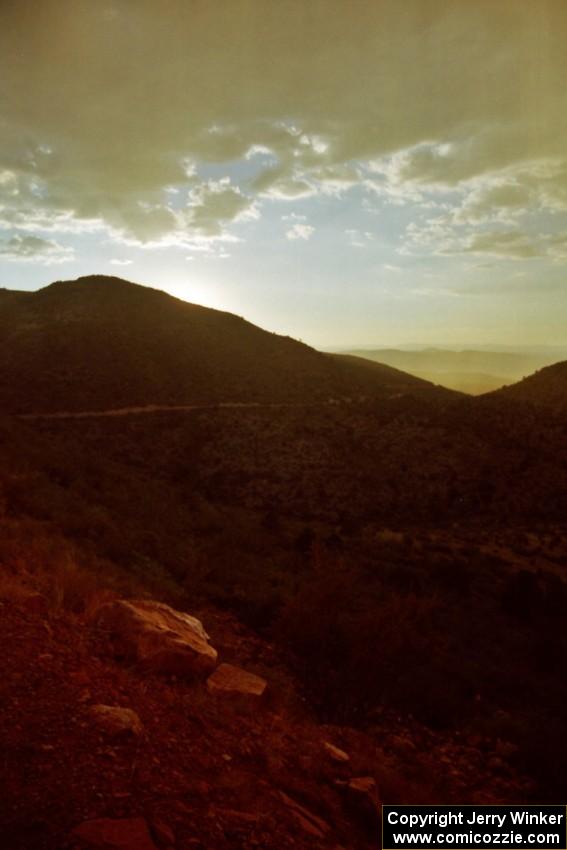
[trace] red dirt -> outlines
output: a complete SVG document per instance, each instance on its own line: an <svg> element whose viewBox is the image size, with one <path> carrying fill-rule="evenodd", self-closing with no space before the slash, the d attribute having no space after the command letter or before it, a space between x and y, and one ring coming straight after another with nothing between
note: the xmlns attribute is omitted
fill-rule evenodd
<svg viewBox="0 0 567 850"><path fill-rule="evenodd" d="M113 662L104 638L73 617L63 616L48 620L7 601L1 607L1 640L5 650L0 661L0 749L0 784L3 789L0 816L4 837L1 845L12 850L53 850L73 846L67 836L80 822L96 818L145 818L156 837L163 823L173 830L177 848L242 848L333 847L345 842L351 847L375 846L343 810L341 794L312 770L315 759L327 768L321 745L307 725L294 726L271 706L243 714L208 694L203 683L185 683L140 675ZM87 706L99 703L135 709L146 729L141 738L110 739L89 721ZM281 789L329 823L331 831L322 842L305 832L279 795ZM244 640L233 635L233 644Z"/></svg>
<svg viewBox="0 0 567 850"><path fill-rule="evenodd" d="M208 693L204 682L183 682L146 675L115 662L105 636L79 618L62 612L50 616L19 598L0 601L0 706L0 786L3 790L0 805L1 846L11 850L64 850L75 846L70 832L84 821L99 818L144 818L157 846L188 850L319 848L376 848L379 821L368 822L337 783L353 776L374 776L387 801L430 802L424 795L423 771L446 772L445 791L428 789L427 794L444 795L449 785L462 800L477 802L523 796L516 783L489 778L482 768L482 754L472 748L441 747L433 737L422 738L422 755L406 737L401 761L399 727L391 738L390 756L372 740L355 730L317 726L307 713L290 677L278 662L274 649L245 630L229 616L212 611L202 618L222 661L234 662L269 679L268 703L246 711ZM138 713L145 730L141 737L114 739L101 732L87 714L93 704L127 707ZM332 761L322 745L327 740L346 750L352 758L347 765ZM312 823L328 826L322 838L313 833ZM449 770L455 759L459 769Z"/></svg>

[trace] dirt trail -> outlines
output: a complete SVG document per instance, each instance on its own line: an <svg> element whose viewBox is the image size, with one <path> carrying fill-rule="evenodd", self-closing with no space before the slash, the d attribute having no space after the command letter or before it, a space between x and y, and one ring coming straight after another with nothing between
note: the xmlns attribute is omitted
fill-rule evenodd
<svg viewBox="0 0 567 850"><path fill-rule="evenodd" d="M165 412L246 408L244 409L267 408L295 408L332 405L339 403L333 400L328 402L310 403L275 402L270 403L252 402L225 402L206 404L176 405L150 405L108 409L104 410L74 411L63 411L44 413L34 413L16 414L17 418L26 420L47 419L76 419L102 417L115 417Z"/></svg>

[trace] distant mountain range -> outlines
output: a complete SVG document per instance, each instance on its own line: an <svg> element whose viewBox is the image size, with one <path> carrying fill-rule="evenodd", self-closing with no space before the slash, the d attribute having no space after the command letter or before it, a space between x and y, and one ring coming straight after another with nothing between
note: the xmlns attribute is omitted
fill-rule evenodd
<svg viewBox="0 0 567 850"><path fill-rule="evenodd" d="M146 405L211 404L227 402L302 404L363 396L373 398L406 392L439 394L439 389L418 378L355 356L322 353L290 338L265 331L235 315L191 304L156 290L111 277L95 276L54 283L36 292L0 291L0 410L7 412L45 412L63 410L83 410Z"/></svg>
<svg viewBox="0 0 567 850"><path fill-rule="evenodd" d="M445 387L475 395L481 394L521 380L526 376L560 359L561 354L553 349L546 351L524 351L518 352L498 350L464 350L456 351L439 348L425 348L421 350L410 350L375 348L371 349L352 349L349 353L391 366Z"/></svg>

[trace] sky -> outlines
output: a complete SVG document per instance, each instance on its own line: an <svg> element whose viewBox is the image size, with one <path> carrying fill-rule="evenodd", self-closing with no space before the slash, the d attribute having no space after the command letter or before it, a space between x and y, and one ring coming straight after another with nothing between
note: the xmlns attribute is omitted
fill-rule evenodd
<svg viewBox="0 0 567 850"><path fill-rule="evenodd" d="M567 345L567 2L563 0L113 0L0 0L0 286L28 290L87 274L111 274L166 290L186 300L237 313L262 326L320 347L427 344L462 345Z"/></svg>

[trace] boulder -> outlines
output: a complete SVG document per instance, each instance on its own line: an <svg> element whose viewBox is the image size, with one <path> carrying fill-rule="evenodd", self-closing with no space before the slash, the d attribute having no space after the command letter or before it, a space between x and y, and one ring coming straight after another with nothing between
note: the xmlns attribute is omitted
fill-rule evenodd
<svg viewBox="0 0 567 850"><path fill-rule="evenodd" d="M159 819L153 819L151 823L151 832L157 844L161 847L171 848L175 846L176 842L175 834L172 828L165 822Z"/></svg>
<svg viewBox="0 0 567 850"><path fill-rule="evenodd" d="M153 672L185 677L204 676L216 668L217 652L208 642L208 637L200 621L188 614L176 610L165 604L148 600L116 600L102 605L93 613L93 622L107 631L113 643L116 654Z"/></svg>
<svg viewBox="0 0 567 850"><path fill-rule="evenodd" d="M266 680L261 677L229 664L224 663L219 665L215 671L207 678L207 689L214 694L231 696L248 700L260 699L265 693L267 686Z"/></svg>
<svg viewBox="0 0 567 850"><path fill-rule="evenodd" d="M417 748L413 741L408 736L402 735L392 735L387 741L388 747L400 756L412 756L415 752Z"/></svg>
<svg viewBox="0 0 567 850"><path fill-rule="evenodd" d="M377 824L380 811L379 796L377 784L374 778L370 776L352 778L346 784L347 800L353 812L358 813L366 822L369 826L373 827Z"/></svg>
<svg viewBox="0 0 567 850"><path fill-rule="evenodd" d="M326 753L331 760L337 763L342 764L347 764L350 760L350 756L345 752L339 748L329 742L323 742L323 747Z"/></svg>
<svg viewBox="0 0 567 850"><path fill-rule="evenodd" d="M318 839L324 839L330 829L329 824L309 810L291 798L282 791L279 791L279 796L286 806L296 822L304 832Z"/></svg>
<svg viewBox="0 0 567 850"><path fill-rule="evenodd" d="M140 735L143 731L143 726L138 715L133 710L126 708L110 706L100 704L90 706L88 710L88 714L95 724L104 732L112 737L119 737L129 735Z"/></svg>
<svg viewBox="0 0 567 850"><path fill-rule="evenodd" d="M90 848L94 850L157 850L156 846L152 840L145 819L139 818L117 819L104 818L86 821L81 824L73 831L72 835L79 847Z"/></svg>
<svg viewBox="0 0 567 850"><path fill-rule="evenodd" d="M370 796L377 804L378 798L378 794L377 783L373 777L368 776L366 777L356 777L351 779L348 783L349 790L354 794L366 796Z"/></svg>

